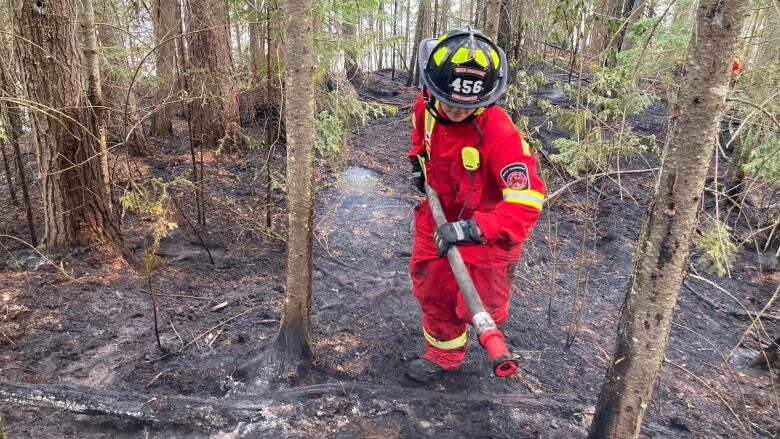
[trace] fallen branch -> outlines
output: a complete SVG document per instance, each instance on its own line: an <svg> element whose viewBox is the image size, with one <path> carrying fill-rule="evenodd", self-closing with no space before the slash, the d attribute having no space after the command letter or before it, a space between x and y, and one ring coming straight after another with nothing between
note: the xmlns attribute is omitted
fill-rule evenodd
<svg viewBox="0 0 780 439"><path fill-rule="evenodd" d="M6 403L65 410L71 412L90 415L105 415L147 421L195 425L210 428L219 428L240 422L249 422L262 419L266 409L287 402L293 402L322 397L351 398L358 395L364 403L371 400L418 402L428 406L433 402L460 403L484 408L485 404L497 405L529 409L534 408L547 411L551 408L564 408L573 404L574 396L552 394L543 396L517 393L504 394L448 393L362 382L319 384L275 391L266 395L241 394L225 398L215 398L174 395L158 395L120 392L59 384L0 384L0 401Z"/></svg>
<svg viewBox="0 0 780 439"><path fill-rule="evenodd" d="M573 186L583 181L587 178L594 178L618 174L622 175L655 172L660 168L649 168L647 169L614 171L599 173L589 176L580 177L568 183L551 194L547 196L544 204L549 205L559 196L565 191L570 189Z"/></svg>
<svg viewBox="0 0 780 439"><path fill-rule="evenodd" d="M692 287L687 280L683 282L683 286L696 297L700 300L716 310L735 317L742 318L746 318L753 321L759 318L762 319L776 321L780 322L780 316L772 314L764 313L757 317L756 315L743 311L726 307L726 306L718 303L706 296Z"/></svg>

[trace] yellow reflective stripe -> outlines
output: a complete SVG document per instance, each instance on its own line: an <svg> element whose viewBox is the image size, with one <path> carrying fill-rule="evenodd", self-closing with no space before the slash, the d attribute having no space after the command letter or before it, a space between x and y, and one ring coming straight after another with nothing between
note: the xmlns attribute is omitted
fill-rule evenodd
<svg viewBox="0 0 780 439"><path fill-rule="evenodd" d="M448 52L447 47L442 47L436 51L433 56L435 62L437 66L441 65L441 62Z"/></svg>
<svg viewBox="0 0 780 439"><path fill-rule="evenodd" d="M485 108L483 106L482 108L478 108L474 113L474 115L475 117L480 115L481 114L485 111Z"/></svg>
<svg viewBox="0 0 780 439"><path fill-rule="evenodd" d="M526 141L521 137L521 141L522 151L524 155L529 156L531 155L530 149Z"/></svg>
<svg viewBox="0 0 780 439"><path fill-rule="evenodd" d="M465 332L456 338L448 341L442 341L438 340L432 336L423 328L423 333L426 340L433 346L440 349L451 350L460 348L466 345L467 341L467 333Z"/></svg>
<svg viewBox="0 0 780 439"><path fill-rule="evenodd" d="M430 143L433 131L436 121L435 117L431 113L427 108L425 111L425 124L426 140ZM437 100L435 104L435 109L438 110L439 108L439 103Z"/></svg>
<svg viewBox="0 0 780 439"><path fill-rule="evenodd" d="M500 60L499 54L493 49L491 49L491 53L490 54L495 68L499 68Z"/></svg>
<svg viewBox="0 0 780 439"><path fill-rule="evenodd" d="M488 60L483 50L479 49L478 48L475 52L474 58L477 63L483 67L488 67Z"/></svg>
<svg viewBox="0 0 780 439"><path fill-rule="evenodd" d="M533 190L515 190L506 188L508 189L503 189L503 200L510 203L516 203L533 207L541 211L544 201L544 196L540 192Z"/></svg>
<svg viewBox="0 0 780 439"><path fill-rule="evenodd" d="M455 53L450 60L453 64L459 64L467 62L470 58L469 54L469 50L464 47L460 47Z"/></svg>

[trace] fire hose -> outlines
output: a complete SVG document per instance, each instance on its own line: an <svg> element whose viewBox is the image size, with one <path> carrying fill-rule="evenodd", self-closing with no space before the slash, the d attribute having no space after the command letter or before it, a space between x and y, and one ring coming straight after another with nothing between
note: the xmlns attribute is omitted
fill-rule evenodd
<svg viewBox="0 0 780 439"><path fill-rule="evenodd" d="M455 278L472 319L472 324L476 331L481 345L485 348L491 361L495 375L501 377L511 376L518 368L518 361L510 355L506 346L502 332L497 327L490 314L486 311L457 246L453 245L447 250L447 256ZM439 197L433 188L426 181L425 190L434 220L437 227L447 222Z"/></svg>

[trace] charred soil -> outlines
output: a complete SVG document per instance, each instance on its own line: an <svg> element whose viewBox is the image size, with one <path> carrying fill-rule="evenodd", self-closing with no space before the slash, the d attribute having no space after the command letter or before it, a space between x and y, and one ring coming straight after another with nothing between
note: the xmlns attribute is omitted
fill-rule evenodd
<svg viewBox="0 0 780 439"><path fill-rule="evenodd" d="M491 377L488 359L473 336L465 366L434 384L418 385L403 377L403 364L423 351L419 308L410 290L409 269L412 209L420 200L408 180L409 111L417 90L403 87L402 75L392 82L388 70L361 77L359 95L401 107L399 113L356 128L349 139L350 157L347 169L334 169L322 158L317 181L312 364L262 386L234 382L234 369L272 341L279 324L284 277L284 190L275 173L271 206L266 203L265 178L266 148L218 155L206 150L206 230L203 237L214 259L214 264L182 215L195 222L192 193L176 193L182 210L173 214L179 227L163 238L158 254L163 262L150 281L156 294L163 353L156 346L147 276L120 260L88 253L71 255L65 262L47 261L16 240L3 239L0 336L0 381L7 383L71 385L70 389L99 389L121 399L122 394L148 397L150 404L163 404L166 398L189 396L201 401L253 401L252 415L221 424L176 421L176 414L159 421L93 412L78 414L58 408L38 408L6 403L1 408L9 437L441 437L573 438L584 437L610 356L643 213L655 186L653 173L623 175L620 180L600 180L595 192L576 185L550 204L526 245L515 279L510 320L505 330L510 344L523 357L518 374L508 379ZM759 345L752 337L737 345L749 322L731 299L707 283L689 278L679 300L666 361L644 422L642 437L754 437L774 437L779 434L777 378L748 366ZM768 302L778 282L778 274L765 271L747 248L726 278L699 271L753 310ZM155 156L134 162L141 174L167 179L190 174L186 122L177 119L175 140L155 142ZM662 100L632 122L637 130L664 138L667 106ZM140 254L149 219L125 215L123 233L129 248ZM24 237L22 214L3 199L2 234ZM565 184L551 164L540 158L540 166L552 171L547 183L551 191ZM567 133L554 128L539 135L547 152L553 150L552 140ZM635 169L658 166L658 159L649 155L623 165ZM273 169L284 169L284 151L278 147L269 155ZM544 116L533 105L524 111L533 124L543 124ZM264 229L266 209L271 209L275 233ZM763 321L767 333L778 334L777 320ZM120 162L117 167L118 188L125 183ZM259 128L249 126L248 136L262 138ZM695 254L691 257L693 269L702 270ZM541 89L554 95L552 82ZM553 104L567 105L562 95Z"/></svg>

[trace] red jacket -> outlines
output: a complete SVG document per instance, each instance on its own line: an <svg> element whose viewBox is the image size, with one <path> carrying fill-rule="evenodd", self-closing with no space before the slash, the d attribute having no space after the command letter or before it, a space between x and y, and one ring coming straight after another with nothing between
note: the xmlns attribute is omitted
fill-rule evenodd
<svg viewBox="0 0 780 439"><path fill-rule="evenodd" d="M426 169L428 183L439 195L448 221L456 221L462 209L461 219L475 218L486 243L458 245L465 262L477 265L490 265L515 261L519 258L523 243L540 216L543 202L544 184L537 174L535 158L508 116L501 108L495 105L479 110L472 122L445 124L436 122L426 109L420 92L414 106L412 137L412 147L408 155L412 158L427 151L429 159ZM436 227L426 199L417 209L413 260L438 258L432 235ZM461 151L466 146L477 147L480 157L480 167L471 176L462 164ZM482 139L475 124L481 128Z"/></svg>

